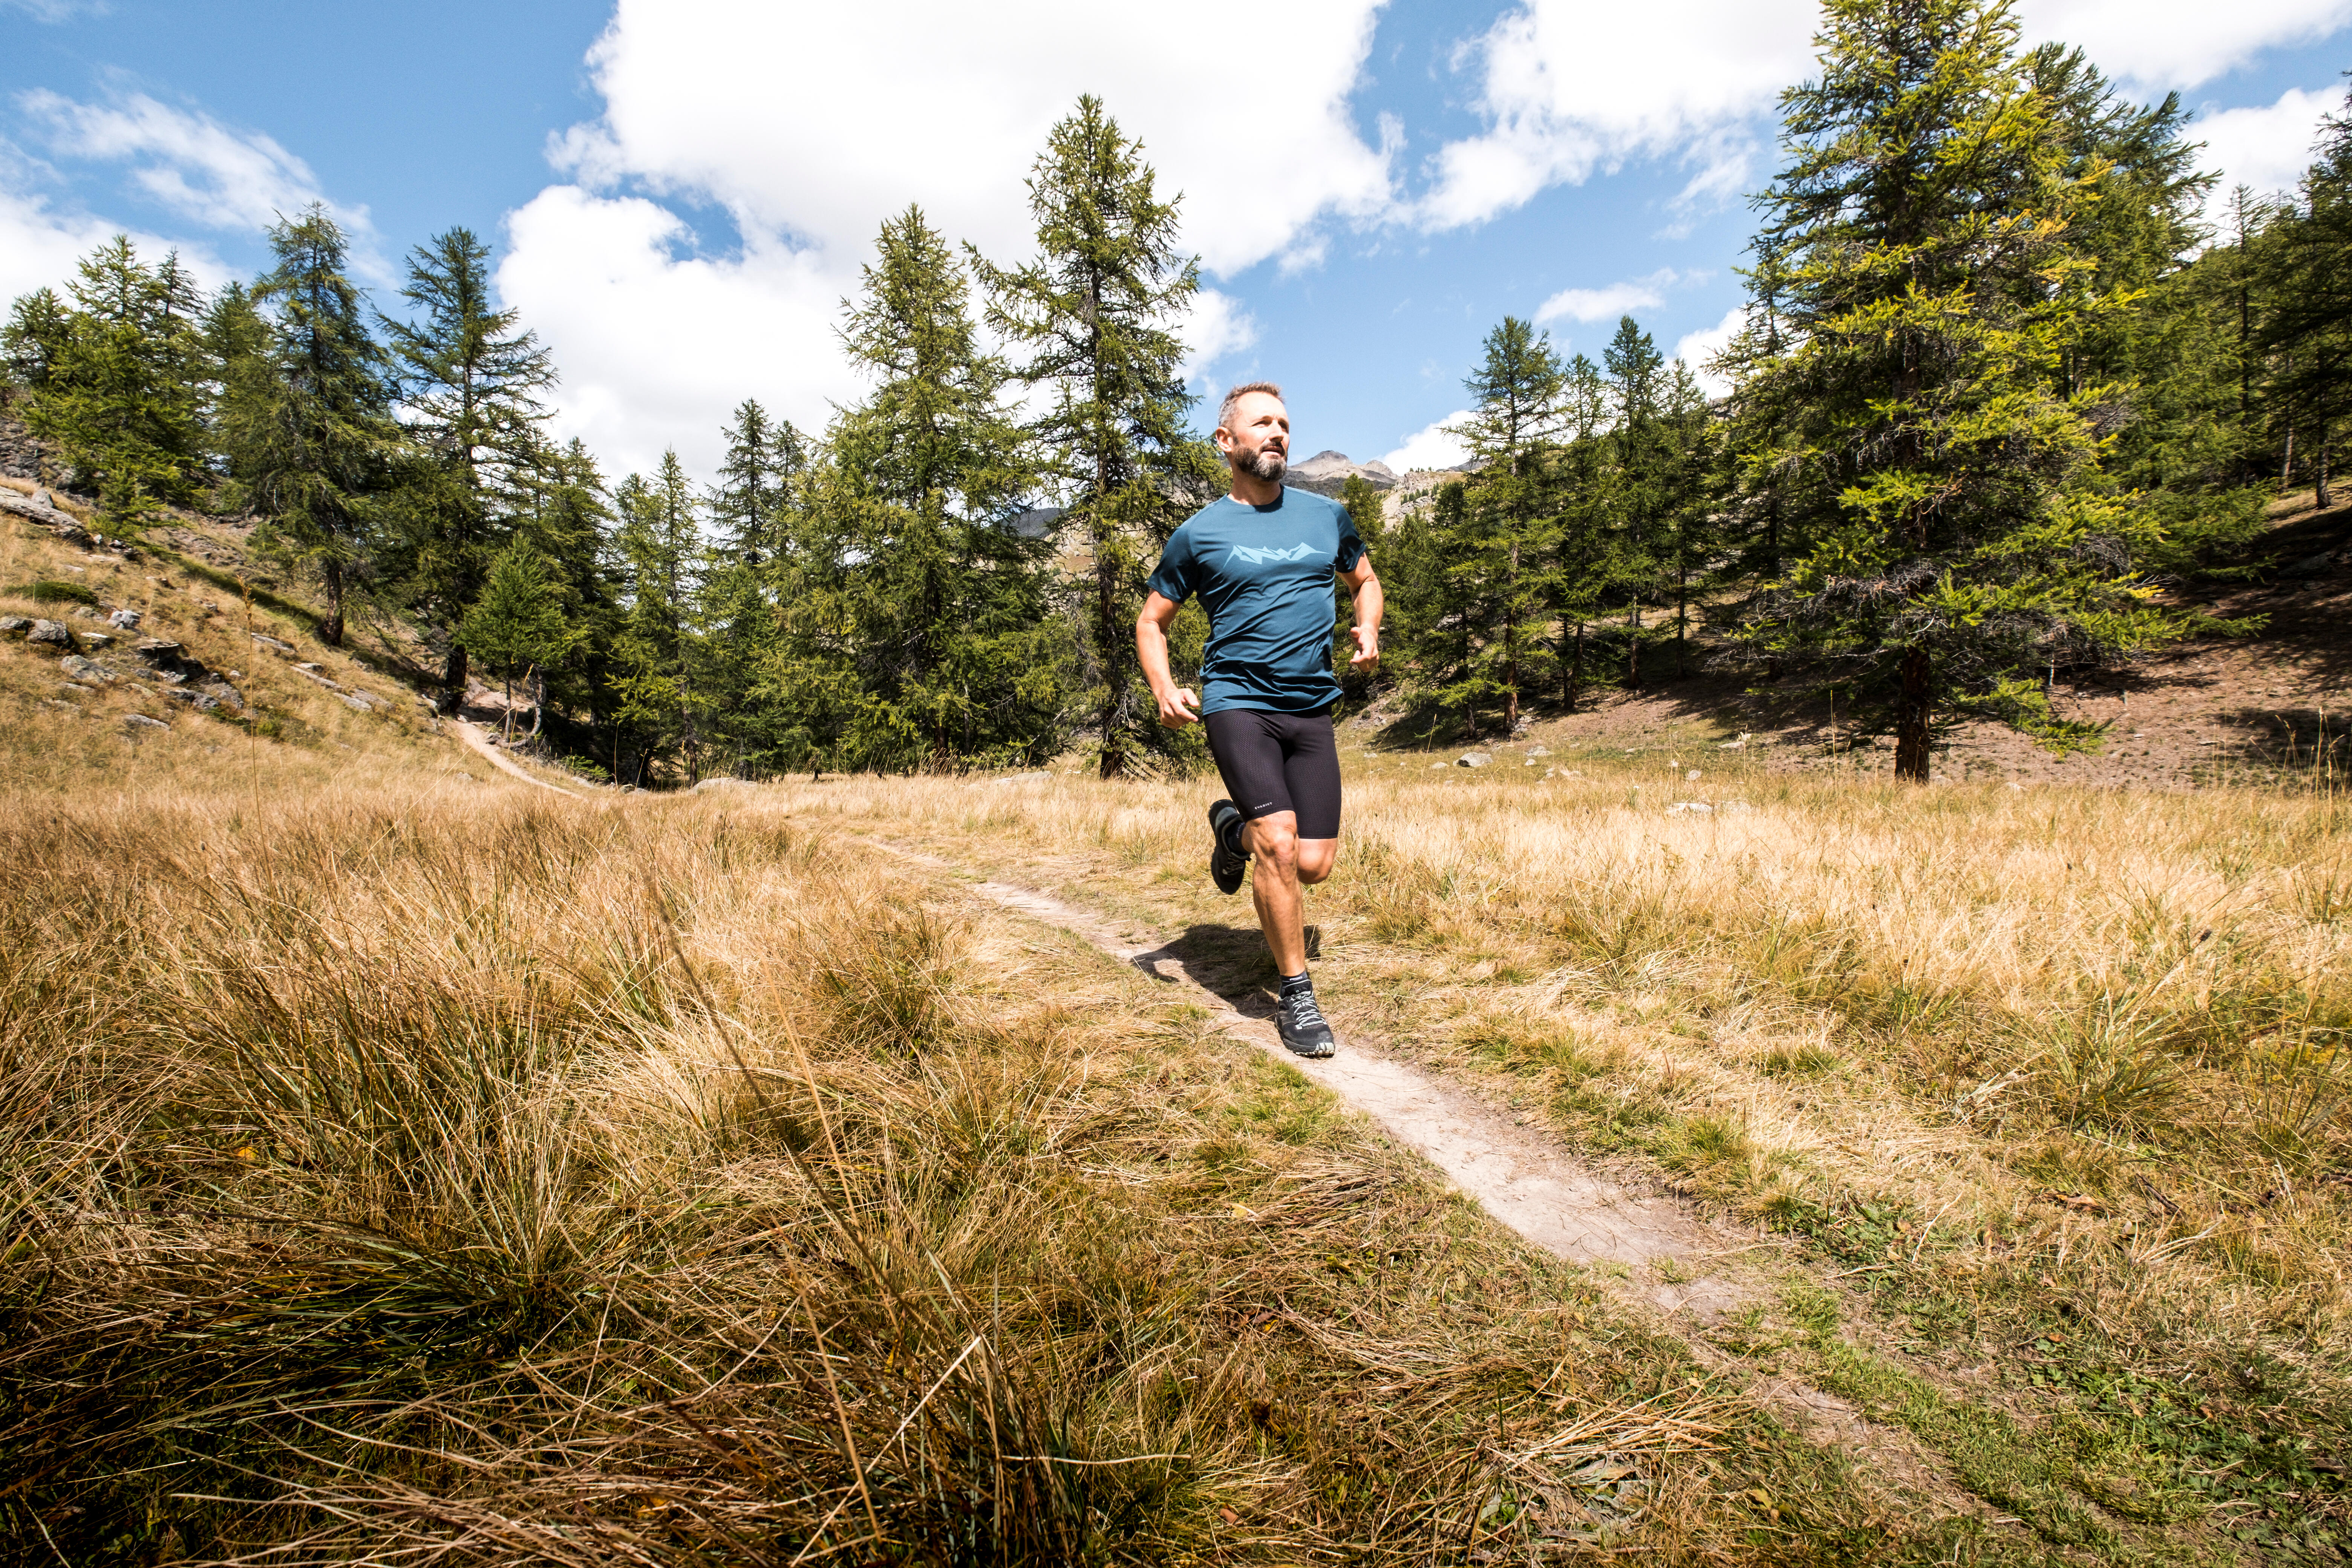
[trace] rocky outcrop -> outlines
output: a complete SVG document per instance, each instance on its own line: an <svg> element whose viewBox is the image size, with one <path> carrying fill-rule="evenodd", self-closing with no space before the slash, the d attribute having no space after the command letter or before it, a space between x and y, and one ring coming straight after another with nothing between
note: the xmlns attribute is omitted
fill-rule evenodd
<svg viewBox="0 0 2352 1568"><path fill-rule="evenodd" d="M41 471L41 445L21 421L0 415L0 475L40 482L44 477Z"/></svg>

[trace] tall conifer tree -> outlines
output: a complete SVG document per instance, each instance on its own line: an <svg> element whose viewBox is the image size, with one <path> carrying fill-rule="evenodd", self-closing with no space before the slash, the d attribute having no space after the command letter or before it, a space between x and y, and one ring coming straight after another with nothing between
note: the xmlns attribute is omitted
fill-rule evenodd
<svg viewBox="0 0 2352 1568"><path fill-rule="evenodd" d="M323 207L315 205L270 231L277 264L253 291L271 313L271 344L267 359L249 364L227 388L223 437L249 500L263 518L263 542L318 580L328 602L320 634L329 646L339 646L344 636L347 595L371 565L378 537L382 500L404 438L391 413L393 396L385 354L370 334L362 294L347 275L345 236Z"/></svg>
<svg viewBox="0 0 2352 1568"><path fill-rule="evenodd" d="M886 222L841 336L848 353L877 380L871 397L843 414L831 436L836 461L823 496L839 516L831 536L843 562L862 692L844 742L858 766L957 766L971 761L1040 761L1060 747L1066 664L1047 611L1047 546L1009 526L1042 476L1007 399L1007 369L981 345L962 268L918 208Z"/></svg>
<svg viewBox="0 0 2352 1568"><path fill-rule="evenodd" d="M2105 287L2069 228L2086 193L2047 100L2032 88L2009 5L1980 0L1827 0L1819 77L1783 95L1789 165L1759 201L1767 215L1753 277L1788 323L1776 353L1748 338L1727 361L1746 373L1742 394L1796 445L1771 444L1745 464L1748 485L1778 490L1803 544L1747 630L1752 644L1843 684L1895 732L1897 776L1924 783L1938 720L1958 709L1993 712L2059 739L2067 735L2026 670L2049 659L2106 657L2164 638L2179 623L2150 601L2132 565L2162 533L2148 513L2107 495L2098 475L2107 429L2126 406L2121 385L2069 381L2067 363L2129 295Z"/></svg>
<svg viewBox="0 0 2352 1568"><path fill-rule="evenodd" d="M1549 578L1558 523L1546 470L1559 431L1565 371L1548 337L1517 317L1507 317L1485 340L1485 359L1464 383L1475 401L1467 419L1451 428L1484 465L1468 485L1448 571L1464 581L1454 600L1472 622L1475 669L1462 671L1450 685L1454 704L1470 712L1489 694L1500 697L1506 733L1517 726L1523 691L1536 682L1528 657L1540 647L1555 592Z"/></svg>
<svg viewBox="0 0 2352 1568"><path fill-rule="evenodd" d="M1087 95L1054 129L1027 184L1040 255L1025 267L1007 272L977 263L991 291L990 322L1030 355L1018 371L1024 380L1052 388L1054 403L1031 426L1053 453L1055 477L1071 491L1070 522L1088 548L1092 580L1083 625L1097 700L1094 720L1103 777L1135 772L1150 751L1171 743L1134 696L1132 629L1150 555L1192 507L1210 494L1212 465L1184 427L1190 397L1178 369L1185 350L1174 330L1198 289L1197 263L1179 247L1179 197L1160 198L1140 142L1127 138L1098 100Z"/></svg>
<svg viewBox="0 0 2352 1568"><path fill-rule="evenodd" d="M446 647L442 682L446 703L462 700L467 680L467 646L454 630L482 587L488 563L508 531L509 508L529 488L527 471L541 448L540 430L548 412L540 396L557 380L551 356L533 332L518 329L519 311L497 309L491 300L488 246L461 226L411 251L403 298L422 313L415 322L384 321L404 409L423 468L412 474L402 497L405 589L411 606Z"/></svg>
<svg viewBox="0 0 2352 1568"><path fill-rule="evenodd" d="M33 385L24 419L31 429L55 445L84 487L98 489L107 519L127 526L143 520L155 501L189 500L201 475L204 449L205 371L198 293L174 252L154 267L142 262L127 237L119 235L81 259L64 302L46 289L19 302L10 335L11 355L23 363Z"/></svg>

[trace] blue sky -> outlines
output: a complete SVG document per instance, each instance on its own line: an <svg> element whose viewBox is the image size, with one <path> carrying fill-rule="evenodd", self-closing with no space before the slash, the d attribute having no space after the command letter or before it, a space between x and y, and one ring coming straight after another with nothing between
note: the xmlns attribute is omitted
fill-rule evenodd
<svg viewBox="0 0 2352 1568"><path fill-rule="evenodd" d="M780 5L764 0L413 0L399 6L0 0L0 296L60 280L88 245L120 227L149 246L177 245L214 280L257 271L271 213L322 199L352 227L362 272L390 310L405 250L450 225L470 226L498 248L501 291L548 340L566 374L561 418L617 471L651 464L668 445L707 473L729 408L750 395L810 426L858 390L831 332L879 218L918 200L946 232L1010 261L1026 239L1019 181L1049 124L1081 89L1097 92L1179 188L1211 287L1193 327L1200 391L1267 375L1287 385L1301 448L1437 460L1481 338L1505 313L1538 314L1559 342L1595 353L1627 306L1667 351L1703 354L1738 305L1749 191L1769 177L1772 93L1808 69L1809 0L1291 1L1226 15L1161 4ZM2262 188L2289 184L2352 56L2352 0L2032 0L2021 12L2029 35L2074 40L2143 96L2177 87L2203 113L2213 164Z"/></svg>

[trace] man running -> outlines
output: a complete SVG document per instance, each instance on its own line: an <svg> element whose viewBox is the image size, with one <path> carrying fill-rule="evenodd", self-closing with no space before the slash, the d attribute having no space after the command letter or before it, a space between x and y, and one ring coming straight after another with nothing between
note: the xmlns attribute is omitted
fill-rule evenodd
<svg viewBox="0 0 2352 1568"><path fill-rule="evenodd" d="M1340 773L1330 713L1341 692L1331 668L1335 574L1353 594L1355 666L1377 664L1383 595L1351 519L1340 504L1313 492L1284 488L1290 423L1277 385L1257 382L1235 387L1223 400L1213 440L1231 466L1232 493L1194 513L1170 538L1136 627L1139 654L1163 725L1205 722L1210 747L1231 798L1213 803L1211 874L1221 892L1235 892L1251 858L1258 862L1252 890L1261 926L1282 981L1276 1022L1285 1046L1304 1058L1333 1055L1335 1039L1316 1002L1307 970L1300 887L1323 881L1334 868L1341 810ZM1186 596L1198 595L1212 622L1200 694L1174 684L1166 632Z"/></svg>

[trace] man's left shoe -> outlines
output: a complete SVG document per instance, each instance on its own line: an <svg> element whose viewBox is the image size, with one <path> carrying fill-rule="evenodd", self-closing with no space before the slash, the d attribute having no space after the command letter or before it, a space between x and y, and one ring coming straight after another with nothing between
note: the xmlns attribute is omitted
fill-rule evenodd
<svg viewBox="0 0 2352 1568"><path fill-rule="evenodd" d="M1312 987L1301 986L1284 992L1277 1004L1276 1021L1282 1043L1296 1055L1314 1058L1330 1058L1336 1052L1336 1041L1332 1031L1320 1012Z"/></svg>
<svg viewBox="0 0 2352 1568"><path fill-rule="evenodd" d="M1210 866L1213 879L1221 892L1229 895L1237 891L1246 872L1247 855L1236 852L1233 846L1240 839L1243 818L1239 810L1230 800L1219 799L1209 807L1209 817L1213 830L1213 845Z"/></svg>

